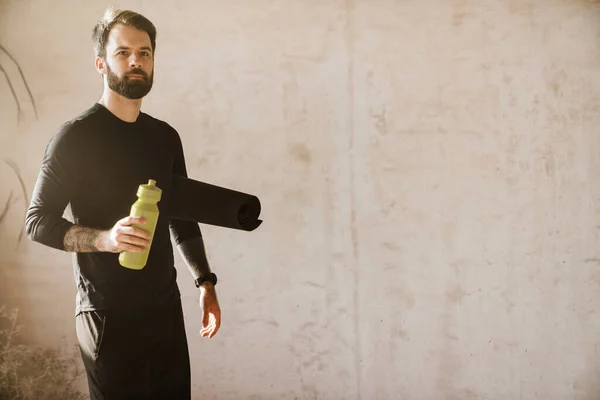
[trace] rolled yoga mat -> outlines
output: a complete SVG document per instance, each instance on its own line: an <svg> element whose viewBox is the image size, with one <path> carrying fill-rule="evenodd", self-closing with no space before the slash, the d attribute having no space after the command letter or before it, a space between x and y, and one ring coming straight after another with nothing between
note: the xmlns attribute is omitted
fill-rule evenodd
<svg viewBox="0 0 600 400"><path fill-rule="evenodd" d="M261 205L259 200L256 196L195 180L174 174L171 199L170 217L183 220L229 228L250 231L255 230L263 221L258 219L261 211Z"/></svg>

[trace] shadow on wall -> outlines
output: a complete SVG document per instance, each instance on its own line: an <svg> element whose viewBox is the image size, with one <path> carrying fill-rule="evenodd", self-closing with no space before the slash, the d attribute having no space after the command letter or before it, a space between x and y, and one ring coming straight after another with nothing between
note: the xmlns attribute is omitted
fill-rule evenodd
<svg viewBox="0 0 600 400"><path fill-rule="evenodd" d="M29 198L26 187L18 166L15 162L9 159L3 159L3 163L8 166L15 176L18 181L19 185L18 189L9 189L8 197L5 201L5 203L0 213L0 227L7 217L12 208L17 208L23 215L23 221L29 205ZM21 227L17 236L16 240L15 251L19 247L24 237L24 227ZM21 205L14 205L18 202ZM6 182L8 181L2 180Z"/></svg>
<svg viewBox="0 0 600 400"><path fill-rule="evenodd" d="M12 148L4 148L0 158L0 215L0 305L6 305L10 307L18 304L24 311L22 315L27 315L27 295L23 293L27 286L20 256L25 239L25 216L30 200L27 188L19 164L9 155L16 150ZM16 59L4 46L0 44L0 81L3 90L6 86L9 90L0 91L3 105L16 105L16 118L3 118L2 134L7 135L13 135L20 124L38 116L36 104L24 73ZM0 139L5 143L12 143L4 137ZM13 108L5 107L5 111L12 112ZM9 117L6 113L2 117Z"/></svg>
<svg viewBox="0 0 600 400"><path fill-rule="evenodd" d="M4 46L0 44L0 71L5 77L11 95L17 107L17 123L21 123L26 116L26 110L32 110L36 120L38 116L36 104L22 69L15 58ZM5 188L8 192L6 199L0 198L0 228L7 219L10 212L16 209L26 212L29 202L29 198L26 186L21 174L17 163L13 160L5 157L2 161L3 167L8 167L10 174L14 174L17 184ZM15 250L21 243L24 236L24 227L20 226L19 232L17 236ZM2 182L10 182L15 181L3 177ZM24 221L25 214L23 212L23 224L19 224L24 226ZM17 202L23 206L17 206Z"/></svg>
<svg viewBox="0 0 600 400"><path fill-rule="evenodd" d="M19 123L24 117L24 115L28 105L31 106L36 118L38 117L36 104L22 69L15 58L9 53L5 47L0 44L0 70L6 78L11 94L16 102L18 114L17 116Z"/></svg>
<svg viewBox="0 0 600 400"><path fill-rule="evenodd" d="M34 328L35 321L27 290L28 285L22 253L26 247L25 218L30 201L30 197L19 164L10 156L15 152L15 148L4 148L0 158L0 247L0 399L34 399L38 400L51 399L78 400L88 398L84 393L79 392L76 388L83 374L79 360L78 348L53 347L49 348L38 346L26 337L27 332ZM22 123L38 118L38 112L35 101L25 75L17 60L4 46L0 45L0 83L5 90L0 91L2 103L5 112L2 116L3 125L1 131L5 137L1 138L4 143L8 142L6 135L14 135ZM5 3L0 0L0 11ZM16 117L11 117L16 107Z"/></svg>

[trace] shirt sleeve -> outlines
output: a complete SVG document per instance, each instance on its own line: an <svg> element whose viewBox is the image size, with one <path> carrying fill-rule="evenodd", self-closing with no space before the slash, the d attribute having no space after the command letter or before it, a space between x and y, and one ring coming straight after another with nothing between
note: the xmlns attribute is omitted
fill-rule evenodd
<svg viewBox="0 0 600 400"><path fill-rule="evenodd" d="M199 225L196 223L191 221L187 221L171 218L169 224L172 235L176 245L178 245L187 240L197 237L202 237ZM174 162L173 173L181 176L188 177L182 143L179 134L173 128L174 134Z"/></svg>
<svg viewBox="0 0 600 400"><path fill-rule="evenodd" d="M47 146L33 191L30 205L26 214L25 226L28 237L34 241L59 250L64 250L64 237L66 233L74 224L63 217L65 209L69 202L76 186L79 181L82 167L78 165L77 156L81 150L77 146L76 140L77 136L75 123L67 123L60 128L56 135L52 137Z"/></svg>

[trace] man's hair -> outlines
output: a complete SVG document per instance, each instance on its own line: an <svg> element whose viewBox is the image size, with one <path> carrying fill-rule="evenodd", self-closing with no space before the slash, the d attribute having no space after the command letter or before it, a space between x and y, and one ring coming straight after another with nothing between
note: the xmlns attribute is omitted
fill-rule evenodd
<svg viewBox="0 0 600 400"><path fill-rule="evenodd" d="M132 27L147 32L150 38L153 54L156 46L156 29L152 22L142 15L133 11L127 10L116 10L111 7L107 9L102 19L94 26L92 38L95 54L96 56L106 58L106 46L111 29L117 24L121 24Z"/></svg>

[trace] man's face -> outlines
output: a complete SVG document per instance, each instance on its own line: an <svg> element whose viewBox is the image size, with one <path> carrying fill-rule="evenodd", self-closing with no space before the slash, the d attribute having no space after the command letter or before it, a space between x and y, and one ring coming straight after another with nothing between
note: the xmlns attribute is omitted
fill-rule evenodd
<svg viewBox="0 0 600 400"><path fill-rule="evenodd" d="M109 88L126 98L133 99L141 99L151 90L153 83L153 55L149 35L144 31L139 30L133 27L117 24L111 30L106 47L106 59L107 81Z"/></svg>

